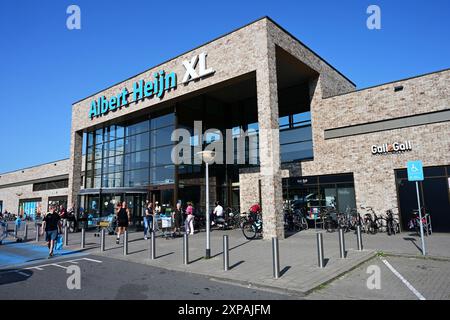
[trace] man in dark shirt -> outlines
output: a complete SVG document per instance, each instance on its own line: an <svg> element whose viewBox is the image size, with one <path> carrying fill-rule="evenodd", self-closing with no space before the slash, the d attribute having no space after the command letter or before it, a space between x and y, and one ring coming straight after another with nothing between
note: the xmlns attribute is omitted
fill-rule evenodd
<svg viewBox="0 0 450 320"><path fill-rule="evenodd" d="M52 258L53 254L54 245L58 235L58 229L61 234L61 221L60 223L61 218L57 212L55 206L50 206L50 212L46 214L43 220L43 224L41 233L42 235L45 229L46 237L46 241L48 242L49 254L48 258Z"/></svg>

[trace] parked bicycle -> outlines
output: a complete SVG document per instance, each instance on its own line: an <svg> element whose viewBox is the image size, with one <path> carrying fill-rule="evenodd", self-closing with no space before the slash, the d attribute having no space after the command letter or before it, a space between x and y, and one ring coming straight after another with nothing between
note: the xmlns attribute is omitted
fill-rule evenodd
<svg viewBox="0 0 450 320"><path fill-rule="evenodd" d="M424 208L422 208L422 221L424 233L427 236L432 234L431 219L430 213L426 213L426 212ZM420 220L419 215L417 210L413 210L412 217L408 223L408 227L410 230L414 230L419 236L420 234Z"/></svg>
<svg viewBox="0 0 450 320"><path fill-rule="evenodd" d="M251 240L255 239L257 235L261 235L263 230L263 227L261 214L250 213L249 216L248 221L244 222L242 227L242 231L245 238L249 240Z"/></svg>
<svg viewBox="0 0 450 320"><path fill-rule="evenodd" d="M242 227L241 226L241 222L243 222L243 217L241 217L241 213L236 209L234 209L230 207L228 207L225 211L225 220L228 227L233 229Z"/></svg>
<svg viewBox="0 0 450 320"><path fill-rule="evenodd" d="M386 229L388 236L397 234L395 233L400 233L400 229L399 224L395 218L394 217L393 209L390 209L386 211L386 216L385 221L386 219Z"/></svg>
<svg viewBox="0 0 450 320"><path fill-rule="evenodd" d="M321 211L320 218L323 222L323 228L328 232L334 232L338 227L338 214L337 210L333 207L328 207L330 208L323 208Z"/></svg>
<svg viewBox="0 0 450 320"><path fill-rule="evenodd" d="M368 212L364 215L363 221L364 227L364 232L368 233L369 234L376 234L376 233L385 231L385 225L383 222L383 218L375 213L374 209L372 207L368 206L365 207L363 206L360 207Z"/></svg>
<svg viewBox="0 0 450 320"><path fill-rule="evenodd" d="M293 231L297 232L302 230L306 230L309 228L308 224L304 210L304 208L298 209L296 209L288 208L284 210L284 218L285 230L288 231Z"/></svg>

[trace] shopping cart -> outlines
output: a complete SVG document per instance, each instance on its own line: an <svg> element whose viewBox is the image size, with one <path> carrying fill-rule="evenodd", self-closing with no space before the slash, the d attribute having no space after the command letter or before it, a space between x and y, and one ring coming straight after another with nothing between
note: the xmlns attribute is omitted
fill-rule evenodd
<svg viewBox="0 0 450 320"><path fill-rule="evenodd" d="M97 233L93 235L98 237L102 229L105 229L109 236L110 235L114 235L116 227L116 216L114 215L110 215L108 216L99 218L97 221L96 225L97 229Z"/></svg>
<svg viewBox="0 0 450 320"><path fill-rule="evenodd" d="M0 245L2 244L3 240L7 238L8 236L8 225L7 221L0 221Z"/></svg>
<svg viewBox="0 0 450 320"><path fill-rule="evenodd" d="M16 222L12 222L12 223L5 220L0 220L0 245L2 244L3 240L4 240L9 236L13 237L16 241L17 242L22 242L23 238L19 237L18 235L20 231L24 232L25 227L25 223L20 223L16 224Z"/></svg>

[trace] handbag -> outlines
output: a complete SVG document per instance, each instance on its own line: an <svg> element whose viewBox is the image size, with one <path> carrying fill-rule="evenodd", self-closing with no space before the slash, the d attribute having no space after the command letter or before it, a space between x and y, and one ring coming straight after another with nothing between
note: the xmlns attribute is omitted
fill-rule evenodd
<svg viewBox="0 0 450 320"><path fill-rule="evenodd" d="M60 234L58 234L55 245L55 250L62 250L63 248L63 236Z"/></svg>

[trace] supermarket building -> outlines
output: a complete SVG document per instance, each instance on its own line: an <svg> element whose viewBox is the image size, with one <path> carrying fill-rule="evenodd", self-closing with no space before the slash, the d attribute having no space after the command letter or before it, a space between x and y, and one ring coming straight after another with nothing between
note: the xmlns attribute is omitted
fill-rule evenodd
<svg viewBox="0 0 450 320"><path fill-rule="evenodd" d="M425 169L425 180L420 187L421 199L433 217L433 230L450 232L450 69L358 90L354 83L268 17L256 21L73 104L70 153L69 159L0 175L0 205L9 211L46 210L49 202L73 203L95 217L111 214L117 201L127 201L132 210L135 221L141 220L143 202L147 199L165 204L192 201L200 211L204 210L205 196L205 165L195 161L195 152L211 143L224 140L226 130L246 133L246 163L210 164L210 207L217 199L227 207L239 207L242 212L258 201L263 207L264 237L284 237L282 206L285 200L295 200L308 208L314 206L335 206L341 211L368 205L381 214L395 206L404 228L413 209L417 209L414 184L406 179L406 161L422 159ZM172 131L180 128L190 131L191 137L187 144L192 150L192 163L174 164L171 157L174 144L187 142L171 140Z"/></svg>

